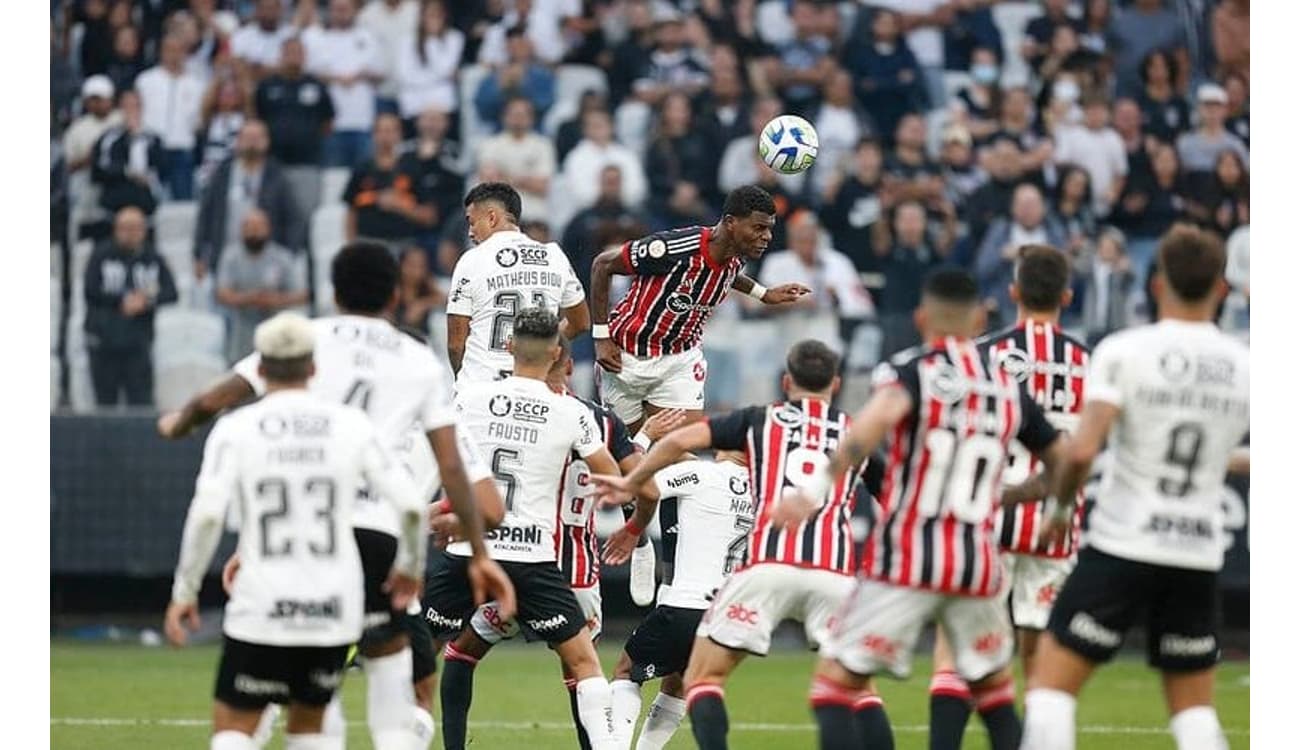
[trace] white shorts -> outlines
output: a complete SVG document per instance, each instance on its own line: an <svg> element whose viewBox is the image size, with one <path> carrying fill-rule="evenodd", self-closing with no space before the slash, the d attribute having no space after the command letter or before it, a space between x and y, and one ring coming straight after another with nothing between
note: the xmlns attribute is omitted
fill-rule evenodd
<svg viewBox="0 0 1300 750"><path fill-rule="evenodd" d="M976 681L992 674L1010 663L1014 646L1012 629L1002 596L982 597L956 596L888 584L868 579L860 579L837 616L829 642L821 651L822 657L837 661L846 669L861 676L886 672L903 679L910 674L912 655L925 624L933 620L942 627L955 658L957 672L968 681Z"/></svg>
<svg viewBox="0 0 1300 750"><path fill-rule="evenodd" d="M700 346L685 352L649 358L640 358L624 351L621 355L622 370L618 373L611 373L596 365L602 401L623 421L630 424L643 419L643 401L665 409L676 408L701 411L704 406L704 385L707 374L707 362Z"/></svg>
<svg viewBox="0 0 1300 750"><path fill-rule="evenodd" d="M519 634L519 627L515 618L501 619L495 602L489 602L477 608L471 617L470 624L476 634L486 642L494 646L503 641L512 639ZM594 642L601 636L603 622L601 597L599 585L589 587L572 589L582 612L587 619L586 623Z"/></svg>
<svg viewBox="0 0 1300 750"><path fill-rule="evenodd" d="M716 593L697 630L697 637L706 637L725 647L764 656L770 649L772 633L782 620L792 619L803 623L806 637L813 648L826 642L833 615L854 586L854 577L830 571L776 563L761 563L733 574Z"/></svg>
<svg viewBox="0 0 1300 750"><path fill-rule="evenodd" d="M1013 553L1003 553L1002 559L1010 590L1011 616L1014 627L1037 630L1046 629L1051 609L1057 594L1076 563L1073 558L1055 558Z"/></svg>

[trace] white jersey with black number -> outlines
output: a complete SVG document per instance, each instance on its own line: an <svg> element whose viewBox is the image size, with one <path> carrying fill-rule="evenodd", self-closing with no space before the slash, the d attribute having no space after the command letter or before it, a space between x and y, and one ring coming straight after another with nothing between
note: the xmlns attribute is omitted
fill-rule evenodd
<svg viewBox="0 0 1300 750"><path fill-rule="evenodd" d="M314 359L317 372L308 385L310 391L328 401L357 407L366 413L386 447L415 470L432 466L432 454L418 455L423 433L453 424L449 391L442 368L428 347L381 318L343 315L313 319L315 338ZM396 535L396 522L391 511L375 497L362 493L353 525ZM234 365L235 372L247 381L259 395L265 392L265 381L256 373L261 357L255 352ZM433 479L425 472L414 476L421 488L429 487ZM462 447L462 455L472 457L475 453Z"/></svg>
<svg viewBox="0 0 1300 750"><path fill-rule="evenodd" d="M660 497L678 497L678 538L675 551L673 582L658 604L689 609L707 609L709 598L733 569L741 565L753 526L755 507L747 469L734 463L692 460L674 464L657 472L654 481Z"/></svg>
<svg viewBox="0 0 1300 750"><path fill-rule="evenodd" d="M1239 445L1249 428L1249 349L1211 324L1168 320L1114 334L1101 342L1093 354L1086 386L1086 399L1119 406L1121 412L1108 438L1112 461L1104 473L1083 543L1120 558L1168 566L1215 571L1222 566L1224 546L1221 492L1230 452Z"/></svg>
<svg viewBox="0 0 1300 750"><path fill-rule="evenodd" d="M506 344L512 335L515 315L522 309L541 306L554 313L584 302L584 291L564 251L556 243L538 243L519 231L500 231L464 253L454 269L447 314L470 317L469 332L462 364L456 382L458 390L467 384L499 379L513 371L513 361Z"/></svg>
<svg viewBox="0 0 1300 750"><path fill-rule="evenodd" d="M579 399L556 393L540 380L514 376L461 388L454 403L459 427L466 429L489 463L507 509L501 526L483 535L493 559L520 562L556 562L557 528L563 477L572 452L585 459L603 448L603 441L590 409ZM451 554L470 555L468 543L449 545Z"/></svg>
<svg viewBox="0 0 1300 750"><path fill-rule="evenodd" d="M405 534L397 566L409 571L422 570L422 499L402 465L383 447L371 422L358 410L330 402L304 390L279 391L219 419L208 437L195 492L187 519L173 591L174 601L193 601L220 539L222 522L233 505L242 519L238 547L241 566L225 610L224 631L229 637L252 643L279 646L335 646L354 642L361 635L363 623L363 571L352 531L356 495L364 485L378 488L395 517L401 517Z"/></svg>

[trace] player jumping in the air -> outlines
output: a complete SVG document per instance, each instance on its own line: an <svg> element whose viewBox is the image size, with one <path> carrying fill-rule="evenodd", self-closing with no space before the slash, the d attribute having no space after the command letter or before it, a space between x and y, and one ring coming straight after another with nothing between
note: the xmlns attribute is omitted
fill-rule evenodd
<svg viewBox="0 0 1300 750"><path fill-rule="evenodd" d="M1061 251L1046 245L1027 245L1020 249L1009 296L1018 305L1018 322L1013 326L976 341L991 368L1003 370L1026 389L1053 426L1072 433L1082 410L1088 347L1059 329L1060 311L1071 302L1069 261ZM1040 546L1039 533L1046 519L1044 512L1046 489L1034 481L1035 491L1024 496L1032 502L1014 504L1010 486L1003 495L998 534L1008 581L1011 615L1026 676L1031 673L1039 635L1045 629L1052 603L1073 566L1082 507L1076 515L1076 526L1058 543ZM956 671L940 630L937 638L934 672L930 688L930 747L934 750L959 748L971 708L971 692ZM1002 477L1004 486L1019 485L1037 474L1037 461L1018 443L1011 444ZM1013 488L1028 491L1031 485Z"/></svg>
<svg viewBox="0 0 1300 750"><path fill-rule="evenodd" d="M324 713L341 681L348 647L362 635L365 606L361 554L351 532L356 494L367 486L391 508L396 528L394 553L385 576L390 608L400 612L418 592L424 569L424 500L400 464L381 445L377 431L363 414L307 390L307 382L314 375L312 325L302 316L285 312L260 325L254 335L266 396L261 401L221 418L211 431L187 519L165 629L173 644L184 645L187 627L198 628L197 597L202 578L217 547L229 511L239 520L239 552L245 569L235 582L223 621L224 640L215 693L211 750L255 750L254 736L268 703L288 704L287 749L342 750L346 737L324 733ZM398 737L379 735L375 745L384 749L416 747ZM400 701L391 707L401 721L411 720Z"/></svg>
<svg viewBox="0 0 1300 750"><path fill-rule="evenodd" d="M776 211L772 196L758 186L742 186L727 195L720 221L713 227L692 226L653 234L601 253L593 260L591 278L592 335L595 342L601 398L635 433L646 415L664 409L686 409L688 422L703 416L707 362L700 346L704 324L730 289L771 305L791 302L811 291L801 284L785 284L768 290L741 272L746 263L760 258L771 240ZM654 549L645 538L633 556L630 585L635 603L645 606L654 599ZM611 313L610 284L612 275L632 275L631 289Z"/></svg>
<svg viewBox="0 0 1300 750"><path fill-rule="evenodd" d="M659 441L628 477L594 476L604 503L624 503L653 479L655 473L679 459L682 453L710 448L746 451L751 490L757 507L754 529L748 536L745 565L731 576L716 593L697 630L686 673L687 708L698 745L706 750L727 748L728 719L723 700L724 684L747 654L767 655L775 627L785 618L800 621L811 644L825 643L832 615L853 589L854 546L849 521L855 497L852 491L860 466L840 466L827 484L829 497L805 520L787 529L775 524L769 513L786 491L814 480L849 431L849 416L829 404L839 385L839 357L820 341L803 340L790 348L782 381L786 399L775 404L745 408L680 428ZM865 685L854 698L874 728L873 742L893 741L879 698ZM637 517L632 518L625 533L640 534ZM676 568L673 587L683 571Z"/></svg>
<svg viewBox="0 0 1300 750"><path fill-rule="evenodd" d="M915 323L929 344L898 364L879 367L874 391L830 461L820 466L802 494L790 496L774 509L781 522L797 519L837 494L843 471L859 464L887 439L887 466L882 492L883 512L864 545L861 577L837 615L828 644L824 645L810 696L823 750L871 747L854 715L854 703L870 677L883 672L902 678L910 672L911 655L926 623L937 620L953 650L957 672L969 683L994 750L1015 750L1022 727L1013 707L1012 630L1001 595L1004 575L993 530L1001 489L1000 476L1013 438L1051 467L1058 465L1065 442L1007 371L990 367L970 337L977 325L978 288L967 272L943 268L927 278Z"/></svg>
<svg viewBox="0 0 1300 750"><path fill-rule="evenodd" d="M1226 292L1224 249L1216 237L1196 228L1174 227L1160 242L1153 286L1160 322L1110 335L1093 352L1081 422L1053 494L1058 500L1045 533L1052 543L1072 529L1076 496L1104 442L1115 454L1105 469L1076 566L1057 598L1030 677L1023 750L1070 750L1074 749L1076 697L1096 667L1112 658L1135 623L1146 625L1149 664L1162 672L1171 731L1180 750L1225 750L1228 746L1212 702L1215 666L1219 656L1216 628L1217 573L1224 562L1223 525L1220 497L1225 471L1236 468L1234 452L1249 428L1249 349L1214 326L1215 310Z"/></svg>

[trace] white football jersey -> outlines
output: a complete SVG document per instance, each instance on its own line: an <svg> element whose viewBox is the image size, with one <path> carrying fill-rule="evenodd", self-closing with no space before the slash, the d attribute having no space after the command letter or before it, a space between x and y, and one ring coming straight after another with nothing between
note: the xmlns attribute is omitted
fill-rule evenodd
<svg viewBox="0 0 1300 750"><path fill-rule="evenodd" d="M312 319L315 336L314 358L317 372L308 385L310 391L328 401L357 407L366 413L386 447L409 465L419 486L437 488L427 471L434 464L423 433L453 424L449 390L441 367L429 348L382 318L342 315ZM353 525L396 535L396 520L387 506L365 492L360 496ZM257 372L260 356L255 352L236 363L234 370L260 395L265 392L265 383ZM473 456L475 452L462 450L462 459ZM480 461L478 477L486 475Z"/></svg>
<svg viewBox="0 0 1300 750"><path fill-rule="evenodd" d="M364 485L376 487L402 526L397 567L415 576L423 572L424 536L424 501L402 465L383 447L373 426L359 410L329 402L304 390L279 391L219 419L209 435L186 524L173 590L174 601L193 602L220 538L228 507L236 505L242 522L237 550L242 563L225 610L224 631L229 637L252 643L279 646L334 646L356 642L363 628L363 570L352 531L355 496Z"/></svg>
<svg viewBox="0 0 1300 750"><path fill-rule="evenodd" d="M500 231L465 252L458 261L454 270L447 314L470 317L470 327L463 360L456 382L458 389L466 384L499 379L513 372L513 359L506 347L513 331L514 316L522 309L541 306L555 314L584 302L584 291L564 251L555 243L538 243L519 231Z"/></svg>
<svg viewBox="0 0 1300 750"><path fill-rule="evenodd" d="M751 492L748 469L730 462L692 460L674 464L657 472L654 481L661 498L678 497L678 536L671 584L657 603L664 605L693 609L707 609L709 598L734 568L741 566L753 526L756 505Z"/></svg>
<svg viewBox="0 0 1300 750"><path fill-rule="evenodd" d="M1122 410L1108 438L1113 461L1104 471L1083 543L1122 558L1161 565L1203 570L1219 570L1223 560L1223 522L1220 498L1230 452L1239 445L1249 428L1249 349L1211 324L1167 320L1117 333L1103 340L1093 352L1084 399L1116 405Z"/></svg>
<svg viewBox="0 0 1300 750"><path fill-rule="evenodd" d="M572 450L585 459L605 447L589 408L575 397L555 393L541 380L511 376L503 380L477 384L460 389L455 404L459 426L466 429L489 463L507 507L505 518L498 528L485 532L484 538L493 559L521 562L557 562L556 533L562 481ZM468 557L470 551L467 542L448 546L450 553Z"/></svg>

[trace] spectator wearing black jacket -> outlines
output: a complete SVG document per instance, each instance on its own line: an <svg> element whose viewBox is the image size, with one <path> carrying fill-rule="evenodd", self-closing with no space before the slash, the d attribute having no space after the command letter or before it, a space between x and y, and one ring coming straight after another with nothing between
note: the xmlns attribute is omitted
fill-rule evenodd
<svg viewBox="0 0 1300 750"><path fill-rule="evenodd" d="M403 159L413 170L415 192L424 196L434 209L435 223L433 227L420 235L420 244L426 251L435 252L438 238L448 218L460 214L465 180L459 164L459 149L457 144L447 138L451 122L448 114L436 109L427 109L416 118L416 138L408 144Z"/></svg>
<svg viewBox="0 0 1300 750"><path fill-rule="evenodd" d="M321 201L321 181L320 167L323 143L331 128L335 113L331 97L324 83L304 71L305 53L302 41L292 37L282 44L280 66L277 72L258 84L255 96L255 109L258 117L265 121L270 135L270 152L283 167L284 174L299 202L302 214L309 217Z"/></svg>
<svg viewBox="0 0 1300 750"><path fill-rule="evenodd" d="M437 221L437 210L416 181L416 169L411 159L399 151L401 140L401 121L396 115L385 113L376 118L372 134L373 156L355 167L345 189L343 199L349 206L345 234L349 241L362 238L388 242L396 258L402 246L410 244L420 236L433 230Z"/></svg>
<svg viewBox="0 0 1300 750"><path fill-rule="evenodd" d="M157 206L161 183L159 173L163 158L163 146L158 135L144 128L139 95L133 91L122 92L119 104L122 115L122 123L104 132L96 143L93 157L91 178L100 188L100 205L111 214L129 206L137 208L147 215L151 215Z"/></svg>
<svg viewBox="0 0 1300 750"><path fill-rule="evenodd" d="M268 158L269 140L266 124L259 120L251 119L244 123L236 140L234 156L221 163L214 171L205 190L200 197L194 246L195 272L200 279L211 269L216 269L222 251L228 242L239 235L245 212L252 207L260 208L270 219L275 243L294 251L301 250L305 245L306 225L291 187L277 162Z"/></svg>
<svg viewBox="0 0 1300 750"><path fill-rule="evenodd" d="M579 212L572 218L563 232L561 242L584 289L590 288L590 277L592 260L603 248L598 242L611 226L631 226L641 223L642 219L625 201L622 192L623 181L619 166L609 165L601 169L599 194L595 203Z"/></svg>
<svg viewBox="0 0 1300 750"><path fill-rule="evenodd" d="M669 213L668 203L681 199L681 191L693 188L696 196L712 202L717 198L716 176L719 153L705 133L695 125L690 99L684 94L675 91L664 99L655 136L648 149L645 161L647 179L650 189L650 209L661 217Z"/></svg>
<svg viewBox="0 0 1300 750"><path fill-rule="evenodd" d="M901 38L901 23L897 13L882 9L877 11L871 23L872 37L868 40L855 41L846 48L843 58L844 67L854 76L858 100L874 119L879 132L887 139L892 139L899 121L904 115L921 110L922 92L920 87L921 71L918 62L909 47Z"/></svg>
<svg viewBox="0 0 1300 750"><path fill-rule="evenodd" d="M159 306L176 302L177 294L172 274L164 260L147 243L146 216L134 206L120 209L115 215L112 239L101 246L92 255L85 270L84 291L87 308L85 328L93 384L97 404L103 407L116 406L124 391L127 405L148 406L153 402L153 370L151 352L154 333L154 312Z"/></svg>
<svg viewBox="0 0 1300 750"><path fill-rule="evenodd" d="M833 246L847 254L859 271L877 273L881 271L880 258L872 250L872 234L888 209L883 194L883 156L879 143L871 138L863 138L856 144L851 171L829 186L822 215L833 237Z"/></svg>

